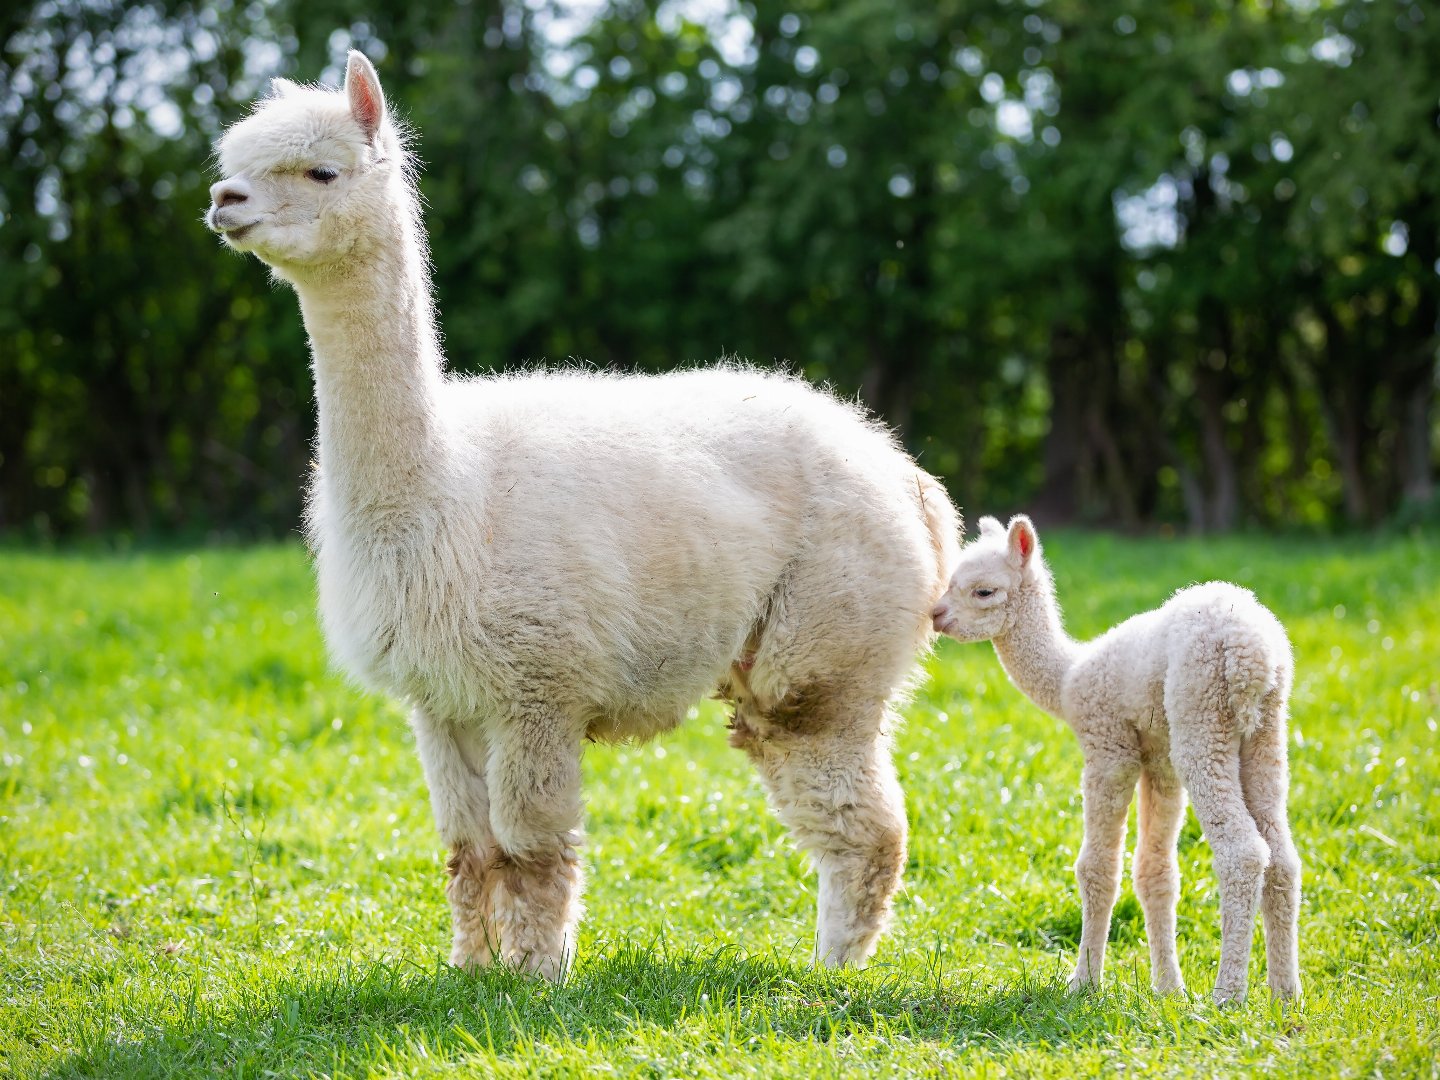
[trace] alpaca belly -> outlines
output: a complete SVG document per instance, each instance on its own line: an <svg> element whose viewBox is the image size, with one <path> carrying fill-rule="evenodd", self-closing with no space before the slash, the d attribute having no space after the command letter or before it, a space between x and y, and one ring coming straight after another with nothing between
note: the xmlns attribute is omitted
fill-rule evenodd
<svg viewBox="0 0 1440 1080"><path fill-rule="evenodd" d="M320 561L320 611L330 651L337 664L368 688L403 697L437 715L474 717L505 708L503 703L538 693L560 709L586 717L587 735L598 741L651 738L680 726L692 704L710 695L726 665L725 652L710 640L672 639L663 650L654 642L609 640L602 649L581 641L573 624L536 618L518 620L492 608L483 586L472 582L468 589L420 590L390 572L342 573L340 566ZM386 579L398 584L389 589L366 587Z"/></svg>
<svg viewBox="0 0 1440 1080"><path fill-rule="evenodd" d="M642 742L674 730L687 718L688 705L666 711L658 710L653 711L637 710L618 712L604 712L596 715L586 726L586 736L590 741L612 743L630 740Z"/></svg>
<svg viewBox="0 0 1440 1080"><path fill-rule="evenodd" d="M675 642L655 660L649 659L650 654L640 649L643 660L627 665L623 673L609 673L618 676L594 683L596 689L603 685L609 689L605 701L595 703L588 711L587 736L596 741L646 740L673 730L682 724L698 701L716 696L727 666L726 653L696 642Z"/></svg>

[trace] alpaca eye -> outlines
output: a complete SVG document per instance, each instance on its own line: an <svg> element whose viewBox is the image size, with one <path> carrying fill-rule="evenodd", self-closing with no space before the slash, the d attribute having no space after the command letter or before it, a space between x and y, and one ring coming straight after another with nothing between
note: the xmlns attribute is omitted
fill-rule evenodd
<svg viewBox="0 0 1440 1080"><path fill-rule="evenodd" d="M328 184L338 177L338 171L329 167L323 166L319 166L306 171L305 176L321 184Z"/></svg>
<svg viewBox="0 0 1440 1080"><path fill-rule="evenodd" d="M977 588L973 591L973 595L977 598L987 598L993 595L996 590L992 588Z"/></svg>

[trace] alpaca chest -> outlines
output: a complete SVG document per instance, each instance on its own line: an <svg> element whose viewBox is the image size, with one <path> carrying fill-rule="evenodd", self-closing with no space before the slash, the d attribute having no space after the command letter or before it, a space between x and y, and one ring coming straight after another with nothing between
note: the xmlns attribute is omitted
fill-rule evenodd
<svg viewBox="0 0 1440 1080"><path fill-rule="evenodd" d="M433 547L425 558L412 546L368 545L362 548L338 543L322 546L317 558L318 605L327 643L337 664L369 688L408 694L420 680L454 685L464 673L464 682L475 681L474 663L467 663L467 643L474 635L465 624L473 617L477 597L462 595L451 575L444 573L445 560L435 558ZM465 696L473 696L477 688L468 688Z"/></svg>
<svg viewBox="0 0 1440 1080"><path fill-rule="evenodd" d="M423 558L412 549L323 547L317 560L320 615L329 649L337 664L368 688L404 697L439 713L460 716L487 712L499 703L538 693L555 704L593 717L598 737L645 736L675 726L695 699L707 695L743 639L746 620L738 615L723 629L698 621L666 620L636 619L632 607L616 600L595 610L555 603L546 574L515 575L448 557L443 545L429 544Z"/></svg>

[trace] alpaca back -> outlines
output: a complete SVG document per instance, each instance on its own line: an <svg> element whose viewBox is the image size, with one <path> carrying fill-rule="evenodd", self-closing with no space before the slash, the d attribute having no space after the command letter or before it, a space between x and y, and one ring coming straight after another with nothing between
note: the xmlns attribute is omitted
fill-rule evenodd
<svg viewBox="0 0 1440 1080"><path fill-rule="evenodd" d="M1294 659L1284 628L1270 611L1247 589L1226 582L1211 582L1180 590L1161 610L1166 617L1171 645L1170 672L1166 681L1196 688L1207 682L1213 684L1216 704L1232 713L1243 736L1252 736L1267 720L1266 700L1283 702L1288 696Z"/></svg>
<svg viewBox="0 0 1440 1080"><path fill-rule="evenodd" d="M343 664L373 684L435 701L449 711L473 712L540 688L573 696L566 705L590 716L599 732L645 733L675 724L693 700L713 690L760 626L776 631L762 671L778 688L815 671L850 667L857 650L883 669L881 693L898 688L928 636L926 612L943 585L941 558L954 549L954 507L884 432L851 407L792 378L724 367L650 378L564 372L448 382L441 400L448 450L434 475L414 486L415 506L390 513L385 530L358 526L329 501L323 475L316 486L312 514L325 625ZM824 579L829 623L818 633L819 583Z"/></svg>
<svg viewBox="0 0 1440 1080"><path fill-rule="evenodd" d="M1225 582L1210 582L1180 590L1159 608L1138 614L1079 647L1079 658L1066 678L1063 709L1068 721L1080 732L1118 718L1142 731L1163 727L1179 738L1185 725L1207 724L1220 713L1236 717L1241 735L1252 735L1288 696L1293 663L1288 637L1277 619L1247 589Z"/></svg>

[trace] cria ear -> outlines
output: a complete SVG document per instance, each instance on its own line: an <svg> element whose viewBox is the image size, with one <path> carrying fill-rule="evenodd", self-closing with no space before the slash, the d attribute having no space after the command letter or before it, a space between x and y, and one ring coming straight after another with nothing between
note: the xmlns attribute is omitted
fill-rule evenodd
<svg viewBox="0 0 1440 1080"><path fill-rule="evenodd" d="M993 516L983 516L978 523L981 537L1003 537L1006 535L1004 526Z"/></svg>
<svg viewBox="0 0 1440 1080"><path fill-rule="evenodd" d="M1024 515L1015 515L1010 521L1007 534L1007 552L1010 562L1018 568L1023 569L1028 565L1039 547L1037 534L1030 519Z"/></svg>
<svg viewBox="0 0 1440 1080"><path fill-rule="evenodd" d="M349 52L345 83L345 90L352 116L360 127L368 140L373 140L385 118L386 108L377 73L368 58L355 49Z"/></svg>
<svg viewBox="0 0 1440 1080"><path fill-rule="evenodd" d="M283 98L291 94L299 89L298 85L291 80L281 77L276 77L271 79L269 91L269 96L273 98Z"/></svg>

